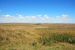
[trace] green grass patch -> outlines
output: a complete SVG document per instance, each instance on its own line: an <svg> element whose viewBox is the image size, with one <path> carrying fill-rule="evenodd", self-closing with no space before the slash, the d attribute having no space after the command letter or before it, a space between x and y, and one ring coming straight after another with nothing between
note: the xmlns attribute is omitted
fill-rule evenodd
<svg viewBox="0 0 75 50"><path fill-rule="evenodd" d="M40 39L39 38L39 42L43 44L44 45L50 45L54 43L61 42L66 42L71 44L75 44L75 37L69 34L65 33L61 34L55 33L51 34L46 34L42 35Z"/></svg>

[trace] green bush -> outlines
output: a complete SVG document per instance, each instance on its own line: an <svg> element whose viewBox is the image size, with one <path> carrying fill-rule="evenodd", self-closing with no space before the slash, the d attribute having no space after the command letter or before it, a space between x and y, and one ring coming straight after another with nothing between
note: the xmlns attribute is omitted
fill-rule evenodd
<svg viewBox="0 0 75 50"><path fill-rule="evenodd" d="M75 43L75 37L71 35L67 34L56 34L58 35L54 35L52 38L56 41L60 42L64 42L73 43L71 44Z"/></svg>
<svg viewBox="0 0 75 50"><path fill-rule="evenodd" d="M49 34L45 35L47 34L42 35L42 36L39 41L41 43L44 45L50 45L54 43L61 42L65 42L73 44L75 44L75 37L69 34L65 33L61 34L55 33L51 34Z"/></svg>

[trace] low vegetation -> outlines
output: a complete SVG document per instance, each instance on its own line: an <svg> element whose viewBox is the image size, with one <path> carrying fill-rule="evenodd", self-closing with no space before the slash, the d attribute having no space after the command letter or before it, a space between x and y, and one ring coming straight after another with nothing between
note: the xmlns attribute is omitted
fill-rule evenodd
<svg viewBox="0 0 75 50"><path fill-rule="evenodd" d="M74 27L75 29L75 24L0 24L0 50L75 50L75 30Z"/></svg>
<svg viewBox="0 0 75 50"><path fill-rule="evenodd" d="M50 45L54 43L65 42L66 43L75 44L75 36L69 35L71 34L63 33L64 34L52 33L51 34L47 33L49 34L44 34L39 40L39 42L43 44L44 45Z"/></svg>

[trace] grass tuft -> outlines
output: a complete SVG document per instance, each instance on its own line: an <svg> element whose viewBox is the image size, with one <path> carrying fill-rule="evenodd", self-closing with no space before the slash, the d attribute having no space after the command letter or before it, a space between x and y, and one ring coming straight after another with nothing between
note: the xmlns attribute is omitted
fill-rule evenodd
<svg viewBox="0 0 75 50"><path fill-rule="evenodd" d="M46 34L42 36L39 40L39 42L43 44L44 45L50 45L54 43L61 42L66 42L71 44L75 44L75 37L69 34L64 33L64 34L53 33L51 36L50 34L46 35Z"/></svg>

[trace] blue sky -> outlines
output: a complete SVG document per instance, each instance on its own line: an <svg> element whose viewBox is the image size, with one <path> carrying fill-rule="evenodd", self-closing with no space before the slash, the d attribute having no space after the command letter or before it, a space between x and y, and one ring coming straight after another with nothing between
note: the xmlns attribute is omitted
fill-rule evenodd
<svg viewBox="0 0 75 50"><path fill-rule="evenodd" d="M21 19L18 17L22 17L26 18L24 17L29 16L27 17L31 19L30 20L28 19L27 23L28 22L32 23L31 22L32 20L32 22L36 20L36 21L40 22L39 21L43 22L45 21L41 21L42 20L38 17L41 16L42 18L47 17L51 19L47 19L50 21L46 21L45 22L52 23L65 23L65 22L58 22L62 20L57 20L57 18L59 18L59 19L63 17L63 18L67 19L65 18L68 18L68 22L66 22L67 23L75 23L74 20L75 22L75 0L0 0L0 20L1 18L0 23L5 22L5 23L9 21L16 22L14 21L17 20L16 24L18 22L26 22L26 20L27 19ZM34 20L33 21L32 16L36 16L34 17L38 19L37 21L36 19ZM10 18L10 16L14 16L12 17L13 19ZM38 22L33 22L36 23ZM58 15L59 17L57 17ZM16 17L17 19L15 19ZM46 18L45 20L47 20ZM10 23L12 22L8 22ZM9 19L6 19L7 18ZM52 19L54 20L51 20ZM21 21L22 20L24 21Z"/></svg>

